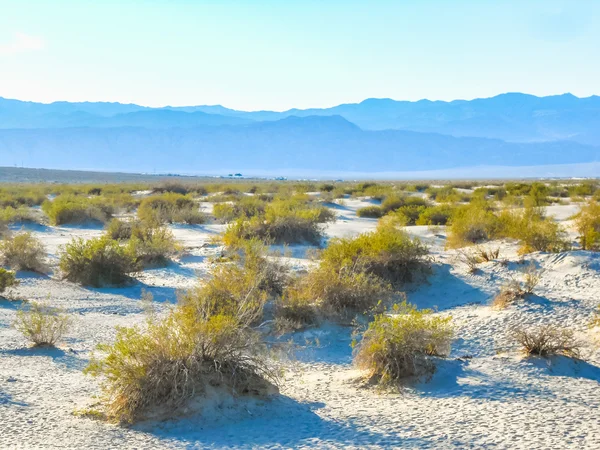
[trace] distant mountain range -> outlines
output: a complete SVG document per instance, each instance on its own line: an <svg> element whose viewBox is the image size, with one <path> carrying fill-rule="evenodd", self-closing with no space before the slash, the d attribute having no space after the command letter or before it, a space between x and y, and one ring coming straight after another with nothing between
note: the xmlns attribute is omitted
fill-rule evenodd
<svg viewBox="0 0 600 450"><path fill-rule="evenodd" d="M539 98L524 94L504 94L492 98L449 102L423 100L416 102L396 101L388 99L369 99L357 104L346 104L327 109L245 112L218 106L202 106L151 108L131 104L59 102L44 104L0 98L0 166L20 165L58 169L80 169L201 173L258 170L354 171L367 172L415 171L480 166L518 166L591 163L600 160L600 97L578 98L569 94Z"/></svg>

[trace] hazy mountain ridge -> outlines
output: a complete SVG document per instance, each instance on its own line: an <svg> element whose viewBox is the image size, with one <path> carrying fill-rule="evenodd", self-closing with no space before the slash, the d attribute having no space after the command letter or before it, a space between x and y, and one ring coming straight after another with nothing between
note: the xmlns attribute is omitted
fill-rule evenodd
<svg viewBox="0 0 600 450"><path fill-rule="evenodd" d="M76 128L0 130L0 165L76 169L159 171L193 172L262 169L266 170L289 169L357 171L425 170L484 165L515 165L563 164L600 161L600 148L569 142L521 144L481 138L459 138L437 134L397 130L372 131L363 130L339 116L329 117L310 116L305 118L291 117L272 122L262 122L238 126L231 125L184 128L150 129L135 127L101 128Z"/></svg>
<svg viewBox="0 0 600 450"><path fill-rule="evenodd" d="M347 104L325 109L247 112L233 110L220 106L204 106L149 108L130 104L108 103L75 103L61 102L46 104L0 99L0 165L76 169L200 172L205 171L303 169L307 170L378 171L433 170L483 165L514 166L587 163L600 161L600 97L579 98L569 95L538 97L521 94L505 94L488 99L446 102L436 101L400 102L388 99L369 99L357 104Z"/></svg>

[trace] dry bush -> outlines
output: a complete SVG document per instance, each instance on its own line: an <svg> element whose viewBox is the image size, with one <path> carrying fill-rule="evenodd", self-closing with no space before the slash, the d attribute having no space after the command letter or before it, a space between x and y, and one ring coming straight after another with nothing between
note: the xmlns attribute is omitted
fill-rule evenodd
<svg viewBox="0 0 600 450"><path fill-rule="evenodd" d="M475 253L480 262L489 262L498 259L500 255L500 248L498 247L494 249L486 249L482 247L476 247Z"/></svg>
<svg viewBox="0 0 600 450"><path fill-rule="evenodd" d="M378 384L387 385L395 384L408 377L413 377L432 373L435 369L434 361L431 356L447 356L450 351L450 345L454 334L451 322L451 317L441 317L433 315L431 310L417 310L414 306L405 302L394 307L393 315L377 315L364 334L361 341L355 349L354 362L358 368L368 371L369 378L377 380Z"/></svg>
<svg viewBox="0 0 600 450"><path fill-rule="evenodd" d="M541 278L543 271L536 268L532 262L528 267L523 270L523 281L512 279L502 287L500 291L493 300L492 305L497 309L503 309L520 300L524 299L529 295L533 294L535 288L538 284Z"/></svg>
<svg viewBox="0 0 600 450"><path fill-rule="evenodd" d="M575 222L576 228L579 234L579 241L583 250L600 250L600 204L593 200L591 200L588 204L582 207L580 211L575 217Z"/></svg>
<svg viewBox="0 0 600 450"><path fill-rule="evenodd" d="M54 346L62 337L67 331L71 323L69 316L61 309L49 306L41 303L31 302L27 310L22 309L18 311L13 326L36 346Z"/></svg>
<svg viewBox="0 0 600 450"><path fill-rule="evenodd" d="M47 268L45 263L46 253L45 249L41 241L28 232L22 232L14 235L0 243L0 258L1 264L10 267L11 269L18 270L38 272L43 273Z"/></svg>
<svg viewBox="0 0 600 450"><path fill-rule="evenodd" d="M0 268L0 294L2 294L7 288L15 286L19 283L16 278L15 273L7 270L1 267Z"/></svg>
<svg viewBox="0 0 600 450"><path fill-rule="evenodd" d="M561 355L575 358L579 358L582 343L575 339L574 334L572 330L558 328L553 325L544 325L536 327L520 328L513 331L513 336L515 340L522 348L525 353L529 356L533 355L537 356L548 357L555 355Z"/></svg>
<svg viewBox="0 0 600 450"><path fill-rule="evenodd" d="M137 270L135 261L130 253L117 242L105 236L98 238L86 240L76 237L61 250L59 265L65 279L85 285L100 287L104 285L122 285L130 279L128 274Z"/></svg>
<svg viewBox="0 0 600 450"><path fill-rule="evenodd" d="M460 261L467 266L468 272L472 274L476 274L479 270L478 265L481 261L478 255L469 251L459 250L457 254Z"/></svg>

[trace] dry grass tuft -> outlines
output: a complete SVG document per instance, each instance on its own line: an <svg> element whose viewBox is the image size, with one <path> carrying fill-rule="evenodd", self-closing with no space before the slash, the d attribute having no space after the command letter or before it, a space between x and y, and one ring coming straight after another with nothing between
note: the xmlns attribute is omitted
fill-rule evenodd
<svg viewBox="0 0 600 450"><path fill-rule="evenodd" d="M576 358L580 358L582 343L575 339L574 334L572 330L558 328L552 325L544 325L539 327L529 328L522 328L516 329L513 333L514 339L528 356L536 356L549 357L555 355L561 355Z"/></svg>
<svg viewBox="0 0 600 450"><path fill-rule="evenodd" d="M28 310L21 309L17 312L17 316L13 326L37 347L46 346L54 346L62 337L67 331L71 323L69 316L61 309L50 306L42 303L30 302Z"/></svg>

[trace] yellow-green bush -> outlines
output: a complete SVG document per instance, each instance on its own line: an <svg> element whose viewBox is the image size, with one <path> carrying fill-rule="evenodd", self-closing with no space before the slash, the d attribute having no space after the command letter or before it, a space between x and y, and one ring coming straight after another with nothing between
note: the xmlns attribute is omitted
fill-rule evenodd
<svg viewBox="0 0 600 450"><path fill-rule="evenodd" d="M39 272L44 272L46 268L45 260L46 256L46 251L41 241L28 232L24 232L13 235L0 243L0 260L2 264L15 270L19 270Z"/></svg>
<svg viewBox="0 0 600 450"><path fill-rule="evenodd" d="M132 235L133 228L141 224L137 221L126 221L115 218L110 221L106 227L106 235L112 239L118 241L122 241L130 239Z"/></svg>
<svg viewBox="0 0 600 450"><path fill-rule="evenodd" d="M7 270L1 267L0 268L0 294L4 292L7 288L15 286L19 283L16 278L15 273Z"/></svg>
<svg viewBox="0 0 600 450"><path fill-rule="evenodd" d="M497 217L489 205L483 201L479 201L457 208L454 212L450 221L448 232L447 247L454 248L481 242L497 237L500 225Z"/></svg>
<svg viewBox="0 0 600 450"><path fill-rule="evenodd" d="M61 195L52 200L46 200L42 205L42 209L47 216L52 225L73 224L84 223L89 221L106 222L111 218L114 212L114 206L97 198L91 199L84 197L69 195Z"/></svg>
<svg viewBox="0 0 600 450"><path fill-rule="evenodd" d="M377 206L373 205L375 206L369 206L361 208L359 208L356 212L356 213L358 217L372 218L379 218L383 216L384 212L381 207Z"/></svg>
<svg viewBox="0 0 600 450"><path fill-rule="evenodd" d="M0 210L0 221L6 223L18 223L33 222L37 222L36 218L30 209L22 206L17 208L15 208L8 206Z"/></svg>
<svg viewBox="0 0 600 450"><path fill-rule="evenodd" d="M118 285L123 284L129 280L128 274L137 270L133 256L117 242L106 236L98 238L86 240L76 237L61 250L59 265L65 279L85 285L100 287L104 285Z"/></svg>
<svg viewBox="0 0 600 450"><path fill-rule="evenodd" d="M600 204L593 200L581 208L580 212L576 215L575 222L576 227L579 234L579 241L583 250L594 250L596 251L600 249Z"/></svg>
<svg viewBox="0 0 600 450"><path fill-rule="evenodd" d="M415 223L417 225L446 225L451 218L455 210L455 208L449 205L437 205L439 206L428 207L422 210L418 218Z"/></svg>
<svg viewBox="0 0 600 450"><path fill-rule="evenodd" d="M198 224L204 223L206 219L204 214L200 212L199 206L191 197L180 194L172 193L167 193L159 195L153 195L142 200L137 213L140 220L153 224L176 223Z"/></svg>
<svg viewBox="0 0 600 450"><path fill-rule="evenodd" d="M131 233L131 237L126 247L127 252L131 255L138 267L148 267L166 264L169 258L176 254L180 249L176 242L173 234L167 227L151 226L144 224L140 224L133 227Z"/></svg>
<svg viewBox="0 0 600 450"><path fill-rule="evenodd" d="M59 341L69 328L71 321L69 317L62 309L53 307L46 304L31 302L26 309L20 309L17 313L13 326L37 347L40 346L53 346Z"/></svg>
<svg viewBox="0 0 600 450"><path fill-rule="evenodd" d="M321 223L335 220L335 214L323 206L311 205L296 199L276 200L266 206L264 216L255 216L249 219L241 218L229 225L223 237L223 241L227 246L234 247L241 241L256 238L267 242L284 243L309 243L318 244L322 237L323 229Z"/></svg>
<svg viewBox="0 0 600 450"><path fill-rule="evenodd" d="M358 368L367 371L369 378L374 379L380 384L389 385L401 382L404 378L424 375L435 371L435 365L432 356L447 356L450 351L450 347L453 336L453 329L450 317L442 317L433 315L431 310L417 310L414 306L405 302L395 307L392 315L377 315L363 335L362 340L355 349L354 362Z"/></svg>
<svg viewBox="0 0 600 450"><path fill-rule="evenodd" d="M229 222L241 218L248 218L256 216L263 215L265 211L266 202L255 196L246 196L235 202L231 203L218 203L214 205L213 212L214 217L223 222Z"/></svg>
<svg viewBox="0 0 600 450"><path fill-rule="evenodd" d="M106 416L113 421L130 423L152 415L156 407L169 416L186 406L193 399L201 399L208 389L223 388L237 395L266 395L273 392L278 381L278 375L266 358L266 348L257 332L249 327L261 318L267 294L260 288L261 278L251 269L233 264L219 265L208 281L184 294L177 306L163 320L149 319L146 328L118 328L115 343L99 347L103 355L92 360L86 372L104 378Z"/></svg>
<svg viewBox="0 0 600 450"><path fill-rule="evenodd" d="M411 239L406 233L391 226L380 226L376 231L362 234L354 238L333 238L321 254L321 264L330 267L339 272L351 268L355 272L363 272L378 276L388 282L397 285L414 280L414 275L426 272L429 266L428 249L417 239Z"/></svg>

